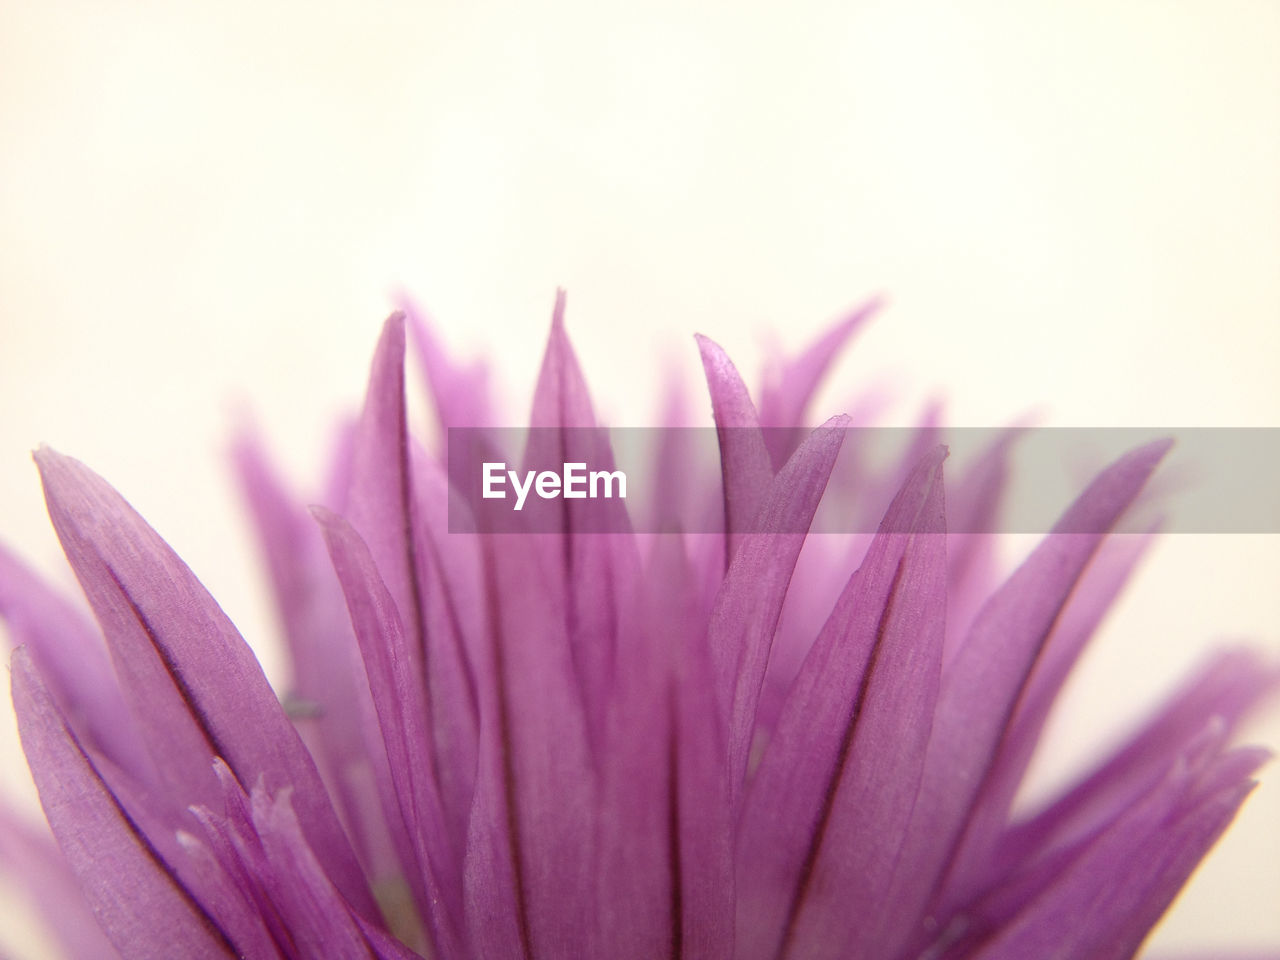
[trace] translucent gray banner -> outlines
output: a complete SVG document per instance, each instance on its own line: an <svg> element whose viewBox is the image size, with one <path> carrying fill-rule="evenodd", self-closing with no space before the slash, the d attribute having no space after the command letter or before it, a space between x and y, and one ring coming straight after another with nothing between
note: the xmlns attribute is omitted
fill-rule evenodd
<svg viewBox="0 0 1280 960"><path fill-rule="evenodd" d="M940 444L950 451L943 467L949 533L1045 533L1100 470L1130 450L1166 437L1175 443L1120 527L1135 531L1157 528L1170 533L1280 533L1280 428L1137 429L1133 428L820 428L816 430L680 428L457 428L448 430L447 469L453 489L449 519L451 532L551 533L681 532L714 534L726 526L720 451L727 448L746 489L759 495L792 456L839 448L820 508L808 530L817 533L868 533L879 529L886 508L911 468ZM756 521L735 516L734 528L752 533Z"/></svg>

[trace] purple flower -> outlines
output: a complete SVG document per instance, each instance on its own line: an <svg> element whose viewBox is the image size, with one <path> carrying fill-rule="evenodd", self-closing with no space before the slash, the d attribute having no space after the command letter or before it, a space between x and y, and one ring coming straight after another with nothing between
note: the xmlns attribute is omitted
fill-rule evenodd
<svg viewBox="0 0 1280 960"><path fill-rule="evenodd" d="M22 873L70 958L694 958L876 960L1131 956L1235 813L1265 752L1230 746L1236 724L1277 682L1277 671L1244 650L1220 653L1123 746L1037 813L1015 820L1010 810L1051 704L1075 660L1150 539L1107 534L1137 497L1168 445L1140 447L1099 473L1029 558L1002 584L992 583L986 537L947 536L948 518L993 510L1008 444L1000 443L956 482L944 479L945 452L923 431L876 535L840 545L804 535L825 497L849 483L837 464L846 417L810 433L796 429L832 356L870 311L861 311L796 360L779 364L756 405L720 347L699 339L721 446L721 476L710 478L726 522L721 535L577 534L570 506L558 534L450 533L451 485L442 465L408 435L405 394L405 316L390 318L377 348L363 416L342 443L323 506L307 510L282 486L254 440L240 443L235 458L259 530L290 656L289 690L278 701L246 643L189 569L113 489L81 463L45 449L36 454L52 521L97 622L0 552L0 607L16 639L11 684L23 743L56 844L9 813L0 824L0 862ZM562 438L597 421L563 326L559 299L530 421ZM442 426L492 423L483 372L453 365L420 321L412 326Z"/></svg>

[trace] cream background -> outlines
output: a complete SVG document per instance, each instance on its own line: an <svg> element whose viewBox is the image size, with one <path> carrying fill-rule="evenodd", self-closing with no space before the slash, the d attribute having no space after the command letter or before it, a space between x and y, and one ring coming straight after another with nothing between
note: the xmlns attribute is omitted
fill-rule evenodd
<svg viewBox="0 0 1280 960"><path fill-rule="evenodd" d="M357 403L374 338L397 287L413 291L463 351L493 356L512 414L524 408L557 284L569 289L569 327L601 406L614 423L648 423L664 363L696 377L691 331L713 335L749 370L765 355L768 331L795 347L845 306L881 290L893 301L846 362L824 410L833 413L853 387L893 383L902 423L931 391L942 390L957 424L994 425L1034 406L1059 425L1280 425L1280 109L1280 8L1270 2L802 2L794 5L553 3L195 4L0 0L0 536L51 571L58 556L27 451L42 441L84 459L116 484L188 560L252 639L271 629L222 456L237 406L248 406L298 479L314 476L332 417ZM1222 636L1250 636L1280 655L1277 537L1176 537L1161 544L1077 679L1042 775L1049 782ZM1168 948L1216 944L1280 946L1280 772L1273 766L1239 822L1156 936ZM29 791L5 716L5 789ZM1280 746L1276 712L1257 734Z"/></svg>

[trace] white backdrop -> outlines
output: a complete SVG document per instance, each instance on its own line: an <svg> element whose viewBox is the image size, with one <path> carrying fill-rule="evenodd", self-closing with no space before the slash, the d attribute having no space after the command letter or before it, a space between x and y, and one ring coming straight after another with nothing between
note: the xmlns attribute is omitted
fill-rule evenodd
<svg viewBox="0 0 1280 960"><path fill-rule="evenodd" d="M1166 0L1019 4L986 0L769 4L476 3L221 3L0 1L0 535L49 571L58 567L28 450L42 441L81 458L112 480L179 550L251 638L264 638L271 624L223 456L237 406L250 407L296 478L314 477L332 417L357 404L374 338L396 288L416 293L463 351L492 355L513 417L527 401L556 285L569 289L569 329L611 422L649 423L665 365L697 376L690 333L707 332L753 370L772 336L796 346L858 298L883 291L892 303L844 363L824 415L861 384L892 384L900 423L933 391L948 398L952 423L992 426L1034 407L1055 425L1280 425L1280 56L1280 8L1271 2ZM1050 741L1060 760L1082 757L1220 637L1251 637L1280 655L1280 538L1181 536L1163 542L1082 670ZM1280 944L1280 774L1269 768L1246 813L1157 934L1164 947ZM5 789L29 793L5 714ZM1276 713L1256 734L1280 746Z"/></svg>

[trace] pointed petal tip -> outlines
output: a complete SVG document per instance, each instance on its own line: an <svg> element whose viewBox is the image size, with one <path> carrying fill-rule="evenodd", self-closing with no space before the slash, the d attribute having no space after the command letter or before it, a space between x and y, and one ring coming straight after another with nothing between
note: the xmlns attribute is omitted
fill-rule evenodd
<svg viewBox="0 0 1280 960"><path fill-rule="evenodd" d="M732 362L725 351L716 341L705 335L698 333L693 336L699 353L700 362L705 375L712 371L732 367Z"/></svg>
<svg viewBox="0 0 1280 960"><path fill-rule="evenodd" d="M555 300L553 309L552 326L553 332L564 333L564 315L566 307L567 295L564 288L558 287L556 291Z"/></svg>
<svg viewBox="0 0 1280 960"><path fill-rule="evenodd" d="M1099 475L1099 479L1105 476L1119 477L1124 476L1132 476L1137 485L1134 494L1144 485L1175 443L1174 437L1163 437L1149 442L1137 447L1123 455Z"/></svg>
<svg viewBox="0 0 1280 960"><path fill-rule="evenodd" d="M695 333L694 338L699 350L700 354L705 362L708 356L715 357L723 357L727 360L727 355L723 348L717 341L706 335L699 333Z"/></svg>
<svg viewBox="0 0 1280 960"><path fill-rule="evenodd" d="M42 444L33 453L33 459L36 464L45 491L46 501L50 495L51 486L56 487L68 482L84 481L91 478L104 482L98 475L82 462L75 458L61 453L47 445Z"/></svg>
<svg viewBox="0 0 1280 960"><path fill-rule="evenodd" d="M889 299L886 293L876 293L860 304L847 311L842 320L838 322L837 329L844 335L851 334L853 330L874 318L888 306Z"/></svg>
<svg viewBox="0 0 1280 960"><path fill-rule="evenodd" d="M340 534L350 527L350 522L336 512L321 504L312 504L307 507L308 512L320 527L322 535L327 539L336 534Z"/></svg>
<svg viewBox="0 0 1280 960"><path fill-rule="evenodd" d="M391 337L403 349L407 319L407 314L404 309L398 308L392 311L384 322L382 332L382 338Z"/></svg>
<svg viewBox="0 0 1280 960"><path fill-rule="evenodd" d="M36 449L32 451L32 457L36 464L43 470L46 465L51 465L68 458L47 444L41 443Z"/></svg>
<svg viewBox="0 0 1280 960"><path fill-rule="evenodd" d="M950 446L944 443L939 443L930 449L919 461L918 468L922 467L934 472L939 471L944 463L950 456Z"/></svg>
<svg viewBox="0 0 1280 960"><path fill-rule="evenodd" d="M10 654L9 661L11 673L11 683L13 682L12 675L19 671L25 672L32 669L32 663L29 651L26 644L21 644L13 648Z"/></svg>
<svg viewBox="0 0 1280 960"><path fill-rule="evenodd" d="M1175 444L1176 439L1173 435L1156 439L1136 448L1127 455L1133 462L1145 465L1149 463L1153 469Z"/></svg>

